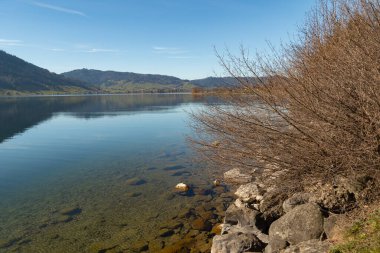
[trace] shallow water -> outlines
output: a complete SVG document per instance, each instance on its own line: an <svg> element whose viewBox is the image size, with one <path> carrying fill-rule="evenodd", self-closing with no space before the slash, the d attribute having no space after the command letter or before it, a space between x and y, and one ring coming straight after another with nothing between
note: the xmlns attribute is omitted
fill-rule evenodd
<svg viewBox="0 0 380 253"><path fill-rule="evenodd" d="M35 97L13 98L0 98L0 252L133 252L146 251L155 252L162 248L166 249L182 240L193 241L193 248L203 248L204 252L211 239L210 228L194 230L190 223L211 210L208 219L215 223L221 220L220 214L226 204L222 202L215 203L215 196L225 190L216 190L211 187L212 178L207 170L192 159L193 155L186 141L186 137L192 134L189 124L189 112L200 109L207 99L194 97L188 94L176 94L146 95ZM174 186L182 181L194 186L194 194L183 196L173 191ZM166 252L176 252L173 247ZM203 240L201 245L194 243Z"/></svg>

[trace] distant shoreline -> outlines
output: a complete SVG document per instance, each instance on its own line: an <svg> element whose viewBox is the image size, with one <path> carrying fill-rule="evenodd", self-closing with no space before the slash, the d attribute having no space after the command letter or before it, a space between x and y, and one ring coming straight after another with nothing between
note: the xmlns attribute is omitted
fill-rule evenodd
<svg viewBox="0 0 380 253"><path fill-rule="evenodd" d="M167 95L174 94L172 95L178 94L176 95L189 94L189 95L194 94L191 92L132 92L128 93L77 93L57 94L26 94L4 95L0 95L0 98L22 97L58 97L79 96L116 96L135 95L159 95L157 94L163 95Z"/></svg>

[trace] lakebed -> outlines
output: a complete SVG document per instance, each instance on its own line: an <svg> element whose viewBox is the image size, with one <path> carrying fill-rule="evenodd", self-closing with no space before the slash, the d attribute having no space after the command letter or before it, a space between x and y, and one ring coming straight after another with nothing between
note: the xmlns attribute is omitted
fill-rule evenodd
<svg viewBox="0 0 380 253"><path fill-rule="evenodd" d="M213 235L218 232L217 228L232 197L225 186L213 187L214 174L194 159L194 155L185 139L191 135L189 112L198 110L213 99L194 97L190 94L146 94L142 95L0 98L1 133L0 154L0 192L2 200L0 204L0 252L123 252L160 251L175 252L181 249L193 252L206 252L210 249ZM179 194L173 189L178 182L185 182L193 187L189 194Z"/></svg>

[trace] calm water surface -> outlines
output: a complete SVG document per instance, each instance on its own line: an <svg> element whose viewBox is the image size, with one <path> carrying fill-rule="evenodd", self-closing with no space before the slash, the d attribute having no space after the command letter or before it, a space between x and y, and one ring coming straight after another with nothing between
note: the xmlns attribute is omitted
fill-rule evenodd
<svg viewBox="0 0 380 253"><path fill-rule="evenodd" d="M192 155L186 141L186 136L191 135L188 112L196 110L203 106L206 99L195 98L187 94L162 95L75 96L47 97L0 98L0 252L129 252L133 249L149 245L149 251L154 252L165 244L169 245L185 236L192 229L186 224L181 225L174 230L178 235L172 239L159 236L166 224L180 222L177 215L213 199L213 193L206 190L210 188L211 177L192 159ZM183 196L173 193L173 187L181 180L193 185L196 192L208 193L191 196Z"/></svg>

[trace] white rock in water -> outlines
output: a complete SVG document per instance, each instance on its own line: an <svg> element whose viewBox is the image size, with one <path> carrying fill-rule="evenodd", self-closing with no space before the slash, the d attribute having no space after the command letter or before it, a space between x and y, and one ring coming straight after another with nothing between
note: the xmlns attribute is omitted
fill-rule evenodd
<svg viewBox="0 0 380 253"><path fill-rule="evenodd" d="M184 183L178 183L175 187L176 190L180 191L185 192L189 190L189 186Z"/></svg>
<svg viewBox="0 0 380 253"><path fill-rule="evenodd" d="M220 186L221 185L221 181L217 179L213 181L213 185L216 186Z"/></svg>

